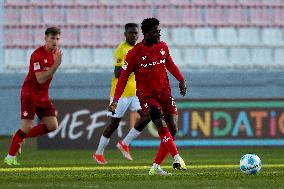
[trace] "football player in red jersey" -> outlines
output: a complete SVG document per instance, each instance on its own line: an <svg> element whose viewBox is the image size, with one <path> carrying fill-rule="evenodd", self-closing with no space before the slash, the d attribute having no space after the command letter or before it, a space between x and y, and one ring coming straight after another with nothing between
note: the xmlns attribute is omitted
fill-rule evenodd
<svg viewBox="0 0 284 189"><path fill-rule="evenodd" d="M24 139L43 135L53 131L58 128L58 122L55 114L55 110L53 105L49 98L48 91L53 75L54 75L61 63L62 57L62 53L59 48L60 44L60 38L61 32L59 28L55 27L51 27L46 29L45 34L45 45L38 48L32 53L30 60L29 72L25 79L21 92L21 128L17 131L12 139L12 142L10 146L9 152L4 161L7 165L19 165L16 158L16 154L20 148L22 143ZM34 122L34 117L36 113L40 120L40 124L33 126Z"/></svg>
<svg viewBox="0 0 284 189"><path fill-rule="evenodd" d="M183 76L171 58L167 44L160 40L160 30L159 21L155 18L148 18L143 20L141 28L144 36L143 41L135 45L128 53L119 79L116 88L113 101L109 107L109 111L115 113L118 100L123 92L129 76L134 71L136 82L136 93L139 99L142 110L148 114L153 122L156 126L161 140L159 149L153 164L149 172L149 175L168 175L169 173L161 169L160 165L167 156L169 152L174 159L173 166L175 169L186 170L186 166L183 160L180 156L173 139L175 136L177 129L177 118L178 114L175 102L171 94L171 90L169 80L167 74L167 69L179 82L180 94L185 97L186 91L186 83Z"/></svg>

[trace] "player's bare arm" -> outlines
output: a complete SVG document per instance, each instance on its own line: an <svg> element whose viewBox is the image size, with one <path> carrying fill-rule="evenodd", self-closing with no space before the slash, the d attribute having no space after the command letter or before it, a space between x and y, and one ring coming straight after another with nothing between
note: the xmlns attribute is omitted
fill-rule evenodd
<svg viewBox="0 0 284 189"><path fill-rule="evenodd" d="M53 56L54 58L54 63L50 68L49 70L43 72L39 72L35 73L38 83L42 84L44 83L51 78L52 78L52 77L60 65L62 60L62 55L63 55L61 50L55 50L55 52Z"/></svg>
<svg viewBox="0 0 284 189"><path fill-rule="evenodd" d="M116 78L119 78L120 76L122 67L120 66L115 66L114 70L114 74Z"/></svg>
<svg viewBox="0 0 284 189"><path fill-rule="evenodd" d="M186 84L186 80L184 79L182 80L180 80L179 83L180 94L183 96L187 95L186 94L187 89Z"/></svg>

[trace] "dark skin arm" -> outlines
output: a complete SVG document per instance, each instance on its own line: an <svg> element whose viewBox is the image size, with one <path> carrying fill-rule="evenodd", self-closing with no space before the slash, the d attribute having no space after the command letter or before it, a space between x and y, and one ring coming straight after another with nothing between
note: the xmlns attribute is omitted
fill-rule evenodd
<svg viewBox="0 0 284 189"><path fill-rule="evenodd" d="M114 74L116 78L119 78L120 76L122 67L120 66L115 66L114 70Z"/></svg>

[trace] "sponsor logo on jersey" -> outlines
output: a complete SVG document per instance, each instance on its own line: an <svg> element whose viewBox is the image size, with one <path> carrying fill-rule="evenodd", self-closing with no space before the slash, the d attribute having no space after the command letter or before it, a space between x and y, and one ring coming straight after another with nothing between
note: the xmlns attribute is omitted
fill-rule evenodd
<svg viewBox="0 0 284 189"><path fill-rule="evenodd" d="M143 61L147 58L147 56L143 56L141 57Z"/></svg>
<svg viewBox="0 0 284 189"><path fill-rule="evenodd" d="M121 63L122 59L117 59L117 63Z"/></svg>
<svg viewBox="0 0 284 189"><path fill-rule="evenodd" d="M123 70L126 70L128 65L129 64L125 61L124 60L124 65L122 67Z"/></svg>
<svg viewBox="0 0 284 189"><path fill-rule="evenodd" d="M165 53L165 52L162 48L160 51L161 55L164 55Z"/></svg>
<svg viewBox="0 0 284 189"><path fill-rule="evenodd" d="M45 60L44 58L44 63L48 64L46 63L48 63L46 58Z"/></svg>
<svg viewBox="0 0 284 189"><path fill-rule="evenodd" d="M164 136L163 141L163 142L167 143L170 139L170 137Z"/></svg>
<svg viewBox="0 0 284 189"><path fill-rule="evenodd" d="M156 61L144 64L141 64L141 67L147 68L148 67L157 65L161 64L165 64L165 59L158 61Z"/></svg>
<svg viewBox="0 0 284 189"><path fill-rule="evenodd" d="M34 65L34 71L39 70L40 69L40 65L39 62L35 62Z"/></svg>
<svg viewBox="0 0 284 189"><path fill-rule="evenodd" d="M23 115L25 118L28 114L28 112L26 111L25 112L24 110Z"/></svg>

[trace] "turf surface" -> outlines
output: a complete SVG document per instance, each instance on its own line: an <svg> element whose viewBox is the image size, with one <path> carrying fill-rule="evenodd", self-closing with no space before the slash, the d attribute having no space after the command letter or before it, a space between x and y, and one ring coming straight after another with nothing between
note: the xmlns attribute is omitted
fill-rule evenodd
<svg viewBox="0 0 284 189"><path fill-rule="evenodd" d="M29 151L25 148L19 161L22 165L18 167L10 167L1 162L0 165L0 188L94 188L129 188L133 189L142 188L152 189L157 188L187 188L238 188L242 189L251 188L284 188L284 148L255 148L220 149L212 148L206 149L202 149L181 149L180 151L188 166L188 170L182 172L171 169L172 159L169 157L165 162L163 168L168 171L174 174L166 177L156 176L148 176L147 173L155 155L156 150L142 149L132 150L134 161L128 161L123 158L118 150L106 150L106 157L108 164L104 166L97 165L92 158L92 151L82 150L56 150L52 151L42 150L35 150ZM263 166L259 174L255 176L246 176L241 173L238 166L240 157L244 154L252 151L261 157ZM3 160L7 152L1 151L0 154Z"/></svg>

